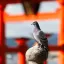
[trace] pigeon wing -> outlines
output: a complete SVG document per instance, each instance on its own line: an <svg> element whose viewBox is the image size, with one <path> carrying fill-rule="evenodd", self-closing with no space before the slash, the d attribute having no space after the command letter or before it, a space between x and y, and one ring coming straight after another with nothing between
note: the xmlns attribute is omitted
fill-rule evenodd
<svg viewBox="0 0 64 64"><path fill-rule="evenodd" d="M48 47L48 41L43 31L39 31L38 38L40 41L40 43L46 47Z"/></svg>

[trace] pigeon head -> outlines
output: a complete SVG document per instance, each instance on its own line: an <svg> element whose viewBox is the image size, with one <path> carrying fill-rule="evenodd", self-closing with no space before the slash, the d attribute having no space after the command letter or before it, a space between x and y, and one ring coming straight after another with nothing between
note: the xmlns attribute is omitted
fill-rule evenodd
<svg viewBox="0 0 64 64"><path fill-rule="evenodd" d="M40 27L37 21L35 21L30 25L33 25L38 29L40 30Z"/></svg>

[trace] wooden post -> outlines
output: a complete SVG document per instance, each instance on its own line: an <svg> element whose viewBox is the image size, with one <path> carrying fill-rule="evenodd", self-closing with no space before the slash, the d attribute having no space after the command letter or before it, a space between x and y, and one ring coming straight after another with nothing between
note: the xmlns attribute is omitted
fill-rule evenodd
<svg viewBox="0 0 64 64"><path fill-rule="evenodd" d="M60 29L59 33L58 42L58 46L63 46L64 44L64 0L58 0L60 4L61 7L59 15L60 21L60 25L59 29ZM58 56L58 64L64 64L64 50L60 50ZM64 48L63 47L63 49L64 49Z"/></svg>
<svg viewBox="0 0 64 64"><path fill-rule="evenodd" d="M4 34L4 27L3 14L3 8L1 4L0 7L0 64L5 64L5 44L4 39L5 41Z"/></svg>
<svg viewBox="0 0 64 64"><path fill-rule="evenodd" d="M25 60L25 56L22 52L18 52L17 56L18 54L18 64L26 64Z"/></svg>
<svg viewBox="0 0 64 64"><path fill-rule="evenodd" d="M22 39L17 39L16 41L19 46L20 51L17 53L18 57L18 64L26 64L25 57L25 53L28 48L26 44L26 43L28 40L29 39L20 38ZM22 49L22 50L21 51L21 49Z"/></svg>

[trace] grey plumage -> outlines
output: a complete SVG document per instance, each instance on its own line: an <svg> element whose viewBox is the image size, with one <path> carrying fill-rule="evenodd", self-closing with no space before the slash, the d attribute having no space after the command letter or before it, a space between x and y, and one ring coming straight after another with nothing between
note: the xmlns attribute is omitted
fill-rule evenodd
<svg viewBox="0 0 64 64"><path fill-rule="evenodd" d="M41 30L39 26L38 22L35 21L34 23L33 21L34 29L33 35L38 44L39 45L36 45L30 48L26 51L26 60L27 64L44 64L42 62L46 60L48 57L48 41L46 37L45 36L44 32L42 31Z"/></svg>

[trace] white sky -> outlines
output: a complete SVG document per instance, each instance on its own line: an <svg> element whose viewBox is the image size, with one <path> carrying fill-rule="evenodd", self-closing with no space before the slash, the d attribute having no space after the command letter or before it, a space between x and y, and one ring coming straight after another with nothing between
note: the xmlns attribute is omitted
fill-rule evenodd
<svg viewBox="0 0 64 64"><path fill-rule="evenodd" d="M19 22L12 23L10 22L6 23L6 29L5 34L6 32L6 37L32 37L31 34L32 36L33 28L34 28L31 24L33 21L30 22L30 19L29 21ZM38 20L38 22L42 30L47 33L57 33L59 29L58 30L59 24L59 20L57 19L53 20ZM45 22L42 22L43 21Z"/></svg>

